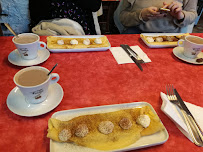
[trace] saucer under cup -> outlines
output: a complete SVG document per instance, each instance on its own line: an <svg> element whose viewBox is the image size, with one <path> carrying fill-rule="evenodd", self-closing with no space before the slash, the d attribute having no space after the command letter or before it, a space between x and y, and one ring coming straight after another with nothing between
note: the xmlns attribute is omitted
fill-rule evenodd
<svg viewBox="0 0 203 152"><path fill-rule="evenodd" d="M23 59L27 60L31 60L37 58L38 52L38 50L42 49L46 49L46 43L45 43L41 41L40 42L40 37L38 35L31 33L22 33L24 34L19 34L17 38L15 35L12 40L20 54L22 58Z"/></svg>

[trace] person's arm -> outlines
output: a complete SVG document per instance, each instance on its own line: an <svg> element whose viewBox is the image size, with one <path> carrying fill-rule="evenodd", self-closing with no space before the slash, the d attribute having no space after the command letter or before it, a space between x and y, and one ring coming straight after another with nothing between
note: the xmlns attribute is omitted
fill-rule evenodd
<svg viewBox="0 0 203 152"><path fill-rule="evenodd" d="M123 2L123 6L122 10L120 14L120 20L123 25L127 27L137 26L138 25L144 22L144 23L148 21L148 20L152 20L163 17L164 15L165 14L161 14L157 7L152 6L148 7L143 7L143 9L133 9L133 5L135 5L135 0L130 2L134 4L130 4L129 0L124 0Z"/></svg>
<svg viewBox="0 0 203 152"><path fill-rule="evenodd" d="M197 16L197 4L198 0L184 0L182 6L181 3L175 1L170 4L166 4L168 3L164 2L165 7L164 5L164 7L168 8L172 11L170 11L171 16L175 17L174 18L174 23L179 26L182 27L180 26L185 26L194 22Z"/></svg>
<svg viewBox="0 0 203 152"><path fill-rule="evenodd" d="M95 12L99 10L101 5L101 0L78 0L78 4L84 9L88 10L92 12Z"/></svg>
<svg viewBox="0 0 203 152"><path fill-rule="evenodd" d="M197 17L197 4L198 0L185 0L183 6L184 19L183 19L182 23L180 22L179 24L183 24L181 25L183 26L193 23Z"/></svg>
<svg viewBox="0 0 203 152"><path fill-rule="evenodd" d="M123 0L123 4L121 10L120 17L119 15L121 23L126 27L136 26L140 24L142 22L139 16L140 16L141 10L141 9L134 11L132 11L132 7L134 6L130 6L132 5L127 1L129 0Z"/></svg>

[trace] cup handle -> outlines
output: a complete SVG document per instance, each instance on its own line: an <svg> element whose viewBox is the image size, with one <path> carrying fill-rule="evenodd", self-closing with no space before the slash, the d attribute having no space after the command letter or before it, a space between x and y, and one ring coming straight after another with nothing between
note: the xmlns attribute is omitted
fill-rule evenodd
<svg viewBox="0 0 203 152"><path fill-rule="evenodd" d="M39 41L39 49L46 49L46 43L41 41Z"/></svg>
<svg viewBox="0 0 203 152"><path fill-rule="evenodd" d="M50 83L51 84L53 84L58 82L60 77L59 76L57 73L51 73L50 80L51 78ZM54 79L53 80L53 78L54 78Z"/></svg>
<svg viewBox="0 0 203 152"><path fill-rule="evenodd" d="M183 47L184 47L184 41L186 40L181 39L179 40L178 40L177 44L178 42L178 46ZM182 44L179 43L182 42Z"/></svg>

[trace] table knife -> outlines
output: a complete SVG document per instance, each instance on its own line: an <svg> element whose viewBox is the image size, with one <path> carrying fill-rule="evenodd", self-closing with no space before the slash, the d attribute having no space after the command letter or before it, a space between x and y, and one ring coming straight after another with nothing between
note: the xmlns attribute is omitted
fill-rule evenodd
<svg viewBox="0 0 203 152"><path fill-rule="evenodd" d="M142 72L143 70L143 69L141 65L137 59L130 53L125 45L122 44L120 45L123 49L134 62L138 67Z"/></svg>
<svg viewBox="0 0 203 152"><path fill-rule="evenodd" d="M127 48L128 49L132 52L130 53L132 53L136 56L137 60L141 63L145 63L139 56L129 45L125 44L125 45Z"/></svg>
<svg viewBox="0 0 203 152"><path fill-rule="evenodd" d="M182 108L186 113L189 118L189 119L195 128L199 136L201 141L203 142L203 133L200 127L191 113L183 101L176 89L174 89L175 94L177 98L177 99L179 102Z"/></svg>

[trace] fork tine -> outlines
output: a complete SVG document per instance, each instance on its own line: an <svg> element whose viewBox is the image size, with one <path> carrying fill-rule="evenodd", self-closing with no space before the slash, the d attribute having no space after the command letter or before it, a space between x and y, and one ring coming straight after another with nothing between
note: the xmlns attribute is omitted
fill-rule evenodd
<svg viewBox="0 0 203 152"><path fill-rule="evenodd" d="M176 96L175 96L173 84L167 84L166 86L167 98L170 100L177 100Z"/></svg>
<svg viewBox="0 0 203 152"><path fill-rule="evenodd" d="M169 100L170 100L169 89L168 90L168 85L167 83L166 88L167 95L166 95Z"/></svg>
<svg viewBox="0 0 203 152"><path fill-rule="evenodd" d="M171 95L173 100L175 100L174 88L172 84L171 85Z"/></svg>

